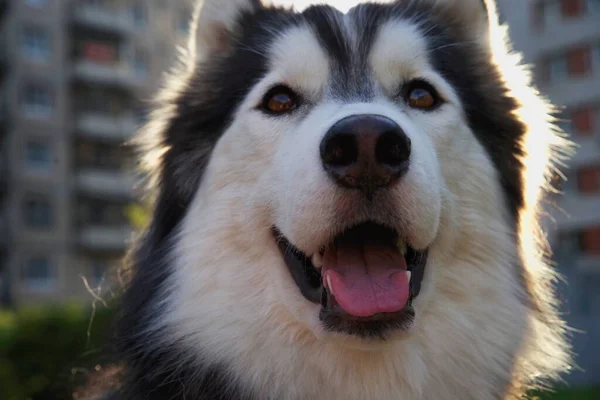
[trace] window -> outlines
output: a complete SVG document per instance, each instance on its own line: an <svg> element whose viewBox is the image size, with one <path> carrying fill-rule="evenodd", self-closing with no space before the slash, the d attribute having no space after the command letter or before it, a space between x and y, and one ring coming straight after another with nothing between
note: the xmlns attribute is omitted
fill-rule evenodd
<svg viewBox="0 0 600 400"><path fill-rule="evenodd" d="M578 193L578 188L577 175L575 171L567 170L568 171L563 171L564 177L560 174L555 174L552 179L551 184L558 190L562 193Z"/></svg>
<svg viewBox="0 0 600 400"><path fill-rule="evenodd" d="M581 76L586 74L590 69L591 64L590 53L590 49L587 45L570 49L567 53L567 61L568 71L570 76Z"/></svg>
<svg viewBox="0 0 600 400"><path fill-rule="evenodd" d="M598 314L598 308L600 305L600 297L598 294L598 287L600 287L600 279L597 273L583 273L579 278L579 284L571 289L574 300L572 303L576 304L576 312L590 317Z"/></svg>
<svg viewBox="0 0 600 400"><path fill-rule="evenodd" d="M22 280L27 287L36 290L45 290L52 289L56 283L56 279L54 275L52 266L49 258L44 256L38 256L30 258L26 261L22 272Z"/></svg>
<svg viewBox="0 0 600 400"><path fill-rule="evenodd" d="M564 231L559 233L557 243L554 249L554 253L558 261L563 260L567 260L571 261L574 257L578 257L581 250L579 240L579 236L578 232L574 231Z"/></svg>
<svg viewBox="0 0 600 400"><path fill-rule="evenodd" d="M45 6L47 4L47 0L25 0L25 3L30 6L39 7Z"/></svg>
<svg viewBox="0 0 600 400"><path fill-rule="evenodd" d="M583 230L581 234L580 240L581 246L582 251L587 255L600 256L600 227L591 227Z"/></svg>
<svg viewBox="0 0 600 400"><path fill-rule="evenodd" d="M102 169L106 171L121 171L123 167L123 160L127 158L129 155L124 147L116 147L109 145L102 145L98 143L93 144L91 143L82 142L77 144L76 155L75 153L77 164L80 168L85 168Z"/></svg>
<svg viewBox="0 0 600 400"><path fill-rule="evenodd" d="M181 12L179 16L178 17L178 21L176 25L179 32L181 34L185 35L189 33L190 20L191 16L190 12L187 10L182 12Z"/></svg>
<svg viewBox="0 0 600 400"><path fill-rule="evenodd" d="M556 119L554 123L561 131L565 133L570 135L572 132L572 112L570 112L563 110L558 114L556 115Z"/></svg>
<svg viewBox="0 0 600 400"><path fill-rule="evenodd" d="M568 77L578 77L586 75L591 70L591 55L589 46L580 46L569 49L566 53L553 55L547 58L546 59L540 72L543 76L545 80L552 82L560 82Z"/></svg>
<svg viewBox="0 0 600 400"><path fill-rule="evenodd" d="M83 2L87 5L94 6L92 7L102 8L106 6L107 5L105 0L86 0Z"/></svg>
<svg viewBox="0 0 600 400"><path fill-rule="evenodd" d="M124 205L116 203L92 200L79 203L78 215L79 223L86 226L101 226L105 227L114 226L126 226L128 221L124 211Z"/></svg>
<svg viewBox="0 0 600 400"><path fill-rule="evenodd" d="M587 0L586 5L586 11L587 11L591 14L600 14L600 0Z"/></svg>
<svg viewBox="0 0 600 400"><path fill-rule="evenodd" d="M531 15L532 25L537 28L544 26L552 26L555 24L564 22L566 20L573 20L587 16L587 15L600 13L600 0L538 0L532 4Z"/></svg>
<svg viewBox="0 0 600 400"><path fill-rule="evenodd" d="M586 0L560 0L561 12L563 17L568 18L581 16L585 10Z"/></svg>
<svg viewBox="0 0 600 400"><path fill-rule="evenodd" d="M147 122L148 118L146 109L142 107L139 107L134 109L134 117L137 125L140 126L144 125Z"/></svg>
<svg viewBox="0 0 600 400"><path fill-rule="evenodd" d="M531 23L535 28L539 29L543 24L544 20L546 3L541 0L536 0L538 1L532 2L530 10L531 14Z"/></svg>
<svg viewBox="0 0 600 400"><path fill-rule="evenodd" d="M109 267L107 263L103 261L93 261L91 265L91 274L90 278L91 283L98 284L102 283L104 279L105 281L107 270L108 272Z"/></svg>
<svg viewBox="0 0 600 400"><path fill-rule="evenodd" d="M52 94L49 88L43 85L33 84L29 84L25 86L23 96L23 107L26 114L31 117L38 118L44 118L50 116L53 110Z"/></svg>
<svg viewBox="0 0 600 400"><path fill-rule="evenodd" d="M29 27L23 29L21 36L21 50L24 56L31 60L44 61L48 59L50 55L50 37L43 29L36 27Z"/></svg>
<svg viewBox="0 0 600 400"><path fill-rule="evenodd" d="M580 193L585 194L600 194L600 166L589 166L578 169L577 174L578 188Z"/></svg>
<svg viewBox="0 0 600 400"><path fill-rule="evenodd" d="M118 60L118 53L116 45L105 41L86 40L78 42L78 47L79 57L85 60L103 64L115 64Z"/></svg>
<svg viewBox="0 0 600 400"><path fill-rule="evenodd" d="M543 0L541 2L542 4L540 12L541 12L540 23L546 26L551 26L554 24L562 22L563 17L562 14L562 6L560 0L553 0L549 1Z"/></svg>
<svg viewBox="0 0 600 400"><path fill-rule="evenodd" d="M41 141L29 141L26 146L25 156L26 162L27 167L38 170L42 170L45 171L51 168L53 162L52 157L51 149L49 143Z"/></svg>
<svg viewBox="0 0 600 400"><path fill-rule="evenodd" d="M86 90L77 97L83 112L87 112L107 115L111 116L117 113L124 107L120 98L107 91L97 90Z"/></svg>
<svg viewBox="0 0 600 400"><path fill-rule="evenodd" d="M594 129L594 110L590 107L582 107L572 111L571 115L572 127L573 133L579 136L588 136L592 134Z"/></svg>
<svg viewBox="0 0 600 400"><path fill-rule="evenodd" d="M556 56L550 59L548 63L548 80L551 82L558 82L564 79L568 76L567 60L562 56Z"/></svg>
<svg viewBox="0 0 600 400"><path fill-rule="evenodd" d="M37 229L46 229L51 227L53 218L51 205L48 200L40 197L31 197L33 198L26 199L24 205L24 219L27 226Z"/></svg>
<svg viewBox="0 0 600 400"><path fill-rule="evenodd" d="M594 47L592 50L593 51L592 58L592 66L595 71L600 71L600 42L598 42ZM598 13L600 16L600 9ZM598 0L598 1L600 5L600 0Z"/></svg>
<svg viewBox="0 0 600 400"><path fill-rule="evenodd" d="M582 255L593 256L600 256L600 226L592 226L578 231L568 231L559 233L558 242L555 251L557 258L563 259L572 262L574 258L582 257Z"/></svg>
<svg viewBox="0 0 600 400"><path fill-rule="evenodd" d="M100 203L93 203L89 205L89 218L88 222L94 225L106 225L109 220L110 216L110 209L107 205Z"/></svg>
<svg viewBox="0 0 600 400"><path fill-rule="evenodd" d="M137 76L141 78L145 78L148 75L149 71L148 60L145 54L139 50L135 52L134 61L134 69Z"/></svg>
<svg viewBox="0 0 600 400"><path fill-rule="evenodd" d="M147 15L146 10L144 4L140 1L138 1L134 3L132 11L133 20L136 26L140 27L144 27L147 23Z"/></svg>

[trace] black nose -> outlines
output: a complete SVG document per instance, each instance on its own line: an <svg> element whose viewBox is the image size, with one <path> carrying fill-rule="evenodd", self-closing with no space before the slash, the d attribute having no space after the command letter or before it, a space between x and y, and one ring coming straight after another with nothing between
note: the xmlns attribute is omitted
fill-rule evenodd
<svg viewBox="0 0 600 400"><path fill-rule="evenodd" d="M408 169L411 150L411 141L397 123L386 117L375 115L356 115L342 119L332 126L323 139L320 146L320 153L323 165L328 174L338 183L347 187L360 189L370 196L376 189L388 186L392 184L405 174Z"/></svg>

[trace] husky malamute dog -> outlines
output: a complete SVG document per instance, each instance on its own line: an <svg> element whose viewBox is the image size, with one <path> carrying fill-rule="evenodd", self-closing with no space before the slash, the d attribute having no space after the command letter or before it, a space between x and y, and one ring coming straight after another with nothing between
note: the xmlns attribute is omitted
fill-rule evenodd
<svg viewBox="0 0 600 400"><path fill-rule="evenodd" d="M530 87L528 75L509 52L491 0L402 0L361 4L344 13L324 4L297 11L257 0L205 0L197 5L189 47L180 68L168 80L142 137L146 168L153 175L155 206L150 225L132 256L136 274L126 295L119 338L127 374L122 399L209 399L476 400L513 398L567 368L568 350L563 338L564 327L555 309L551 270L546 266L538 226L538 205L551 169L551 159L562 144L553 131L546 105Z"/></svg>

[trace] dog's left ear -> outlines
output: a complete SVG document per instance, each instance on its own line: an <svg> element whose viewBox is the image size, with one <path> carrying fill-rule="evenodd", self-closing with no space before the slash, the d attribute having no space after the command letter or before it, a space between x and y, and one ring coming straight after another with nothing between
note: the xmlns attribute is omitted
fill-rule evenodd
<svg viewBox="0 0 600 400"><path fill-rule="evenodd" d="M227 52L238 31L238 22L244 13L253 13L263 6L260 0L199 0L195 8L191 28L189 46L191 51L196 54L196 58L202 59L208 56L220 53Z"/></svg>

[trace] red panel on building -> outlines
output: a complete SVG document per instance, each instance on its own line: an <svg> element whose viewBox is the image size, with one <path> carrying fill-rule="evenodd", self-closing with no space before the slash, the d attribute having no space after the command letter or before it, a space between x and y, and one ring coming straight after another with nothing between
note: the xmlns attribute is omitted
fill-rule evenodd
<svg viewBox="0 0 600 400"><path fill-rule="evenodd" d="M588 167L580 168L577 172L578 186L580 193L587 194L600 194L600 166L594 166L592 167ZM599 208L600 210L600 203Z"/></svg>
<svg viewBox="0 0 600 400"><path fill-rule="evenodd" d="M587 46L583 46L570 49L567 54L567 63L568 71L571 76L579 76L587 74L589 72L591 63L590 54L590 48Z"/></svg>
<svg viewBox="0 0 600 400"><path fill-rule="evenodd" d="M83 58L93 61L103 63L114 63L116 59L116 53L115 48L111 46L103 43L95 42L85 42L82 47L82 54Z"/></svg>
<svg viewBox="0 0 600 400"><path fill-rule="evenodd" d="M585 7L585 0L561 0L561 11L563 16L568 17L575 17L579 16L584 13Z"/></svg>
<svg viewBox="0 0 600 400"><path fill-rule="evenodd" d="M585 229L581 233L581 242L582 250L585 254L589 255L600 256L600 227L594 227Z"/></svg>
<svg viewBox="0 0 600 400"><path fill-rule="evenodd" d="M592 134L594 130L594 110L590 107L581 107L581 108L574 110L571 115L571 119L573 128L576 135L583 136L588 136Z"/></svg>

